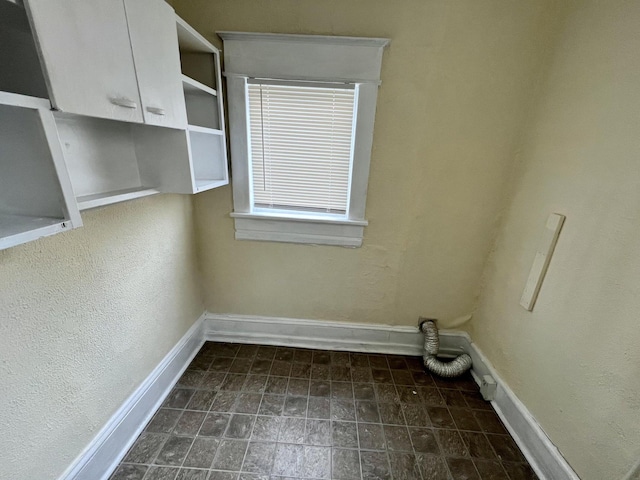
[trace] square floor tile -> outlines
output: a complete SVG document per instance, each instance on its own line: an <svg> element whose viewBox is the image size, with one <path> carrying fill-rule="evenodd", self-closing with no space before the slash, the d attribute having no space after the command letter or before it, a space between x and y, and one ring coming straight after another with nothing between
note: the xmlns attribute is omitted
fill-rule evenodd
<svg viewBox="0 0 640 480"><path fill-rule="evenodd" d="M451 379L440 378L425 371L420 357L367 354L292 348L207 342L202 348L111 476L111 480L407 480L536 480L535 474L489 403L483 400L470 374Z"/></svg>

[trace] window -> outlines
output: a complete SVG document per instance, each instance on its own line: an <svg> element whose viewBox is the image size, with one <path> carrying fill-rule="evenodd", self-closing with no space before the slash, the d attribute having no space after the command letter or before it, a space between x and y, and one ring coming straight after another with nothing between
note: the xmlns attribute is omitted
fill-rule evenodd
<svg viewBox="0 0 640 480"><path fill-rule="evenodd" d="M355 86L304 86L271 84L256 81L248 84L250 134L250 150L252 181L253 209L300 211L345 215L347 213L353 141Z"/></svg>
<svg viewBox="0 0 640 480"><path fill-rule="evenodd" d="M384 39L220 32L224 46L229 112L233 181L234 213L236 239L308 243L357 247L361 245L364 231L366 195L382 51L388 41Z"/></svg>

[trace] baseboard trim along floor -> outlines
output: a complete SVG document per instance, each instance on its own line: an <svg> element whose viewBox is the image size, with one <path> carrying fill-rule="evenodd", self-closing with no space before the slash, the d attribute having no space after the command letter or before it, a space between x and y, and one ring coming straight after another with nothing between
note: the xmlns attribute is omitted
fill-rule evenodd
<svg viewBox="0 0 640 480"><path fill-rule="evenodd" d="M474 344L468 335L459 337L458 350L470 354L473 362L472 373L477 383L486 375L490 375L496 383L497 387L492 405L536 473L541 480L579 480L578 476L569 465L557 448L551 441L526 407L500 377L492 365L475 343Z"/></svg>
<svg viewBox="0 0 640 480"><path fill-rule="evenodd" d="M59 478L63 480L106 480L111 474L168 394L204 343L204 333L205 315L203 314L116 412L81 454Z"/></svg>
<svg viewBox="0 0 640 480"><path fill-rule="evenodd" d="M64 480L106 480L116 467L205 341L213 341L361 352L409 355L422 355L423 338L417 327L366 324L330 321L206 313L200 318L121 407L84 451L59 479ZM541 480L580 480L543 431L529 411L502 380L484 355L466 332L440 331L441 353L449 356L466 352L473 358L473 376L477 381L488 374L496 381L497 389L492 405L529 462Z"/></svg>

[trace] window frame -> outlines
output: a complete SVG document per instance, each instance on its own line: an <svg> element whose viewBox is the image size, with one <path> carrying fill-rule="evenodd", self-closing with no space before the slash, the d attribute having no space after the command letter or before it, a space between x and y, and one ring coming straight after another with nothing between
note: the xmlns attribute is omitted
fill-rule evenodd
<svg viewBox="0 0 640 480"><path fill-rule="evenodd" d="M357 124L357 115L356 108L358 100L358 92L359 88L357 84L341 82L340 83L312 82L287 82L280 80L250 78L247 81L247 88L251 85L270 85L291 87L332 89L353 91L353 97L351 119L352 123L350 136L349 169L347 181L347 200L350 198L350 190L353 162L355 129ZM304 209L279 209L271 207L267 208L256 206L255 197L255 183L251 177L250 182L252 212L260 213L271 212L277 215L292 213L303 213ZM338 217L348 219L349 205L347 201L344 215L336 212L336 215L326 212L308 210L306 211L321 218L325 217L330 220ZM249 159L250 171L254 173L254 162L252 149L250 147L249 152ZM253 139L249 133L248 139L250 145ZM250 113L247 120L250 122ZM247 128L251 129L250 123ZM251 95L247 92L248 97Z"/></svg>
<svg viewBox="0 0 640 480"><path fill-rule="evenodd" d="M239 240L255 240L360 247L367 222L365 218L366 197L373 139L373 131L383 49L389 44L389 39L303 35L265 34L237 32L217 32L224 42L225 75L227 87L234 212L230 213L235 223L235 238ZM307 212L279 211L254 208L251 193L250 141L247 84L254 78L306 85L326 83L354 83L357 92L351 180L348 206L346 215Z"/></svg>

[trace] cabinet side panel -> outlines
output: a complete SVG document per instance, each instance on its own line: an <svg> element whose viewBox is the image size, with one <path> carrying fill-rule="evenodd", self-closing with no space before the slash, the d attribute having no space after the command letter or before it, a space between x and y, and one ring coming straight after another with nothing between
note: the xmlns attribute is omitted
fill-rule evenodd
<svg viewBox="0 0 640 480"><path fill-rule="evenodd" d="M69 220L72 227L75 228L81 227L83 224L78 205L75 196L59 137L54 115L51 110L39 109L38 114L42 127L44 136L46 137L51 157L53 167L55 171L62 197L65 219Z"/></svg>

